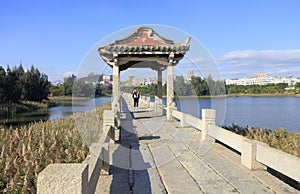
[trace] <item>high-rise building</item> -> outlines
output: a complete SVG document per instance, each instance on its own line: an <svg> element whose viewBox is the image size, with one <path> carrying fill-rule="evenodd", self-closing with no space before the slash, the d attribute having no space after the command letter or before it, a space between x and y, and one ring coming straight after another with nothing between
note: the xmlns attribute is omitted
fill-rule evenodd
<svg viewBox="0 0 300 194"><path fill-rule="evenodd" d="M264 72L260 72L258 73L257 73L255 77L258 78L264 78L269 77L266 75L268 74Z"/></svg>
<svg viewBox="0 0 300 194"><path fill-rule="evenodd" d="M194 70L190 70L188 71L187 72L187 81L191 81L193 76L194 76Z"/></svg>

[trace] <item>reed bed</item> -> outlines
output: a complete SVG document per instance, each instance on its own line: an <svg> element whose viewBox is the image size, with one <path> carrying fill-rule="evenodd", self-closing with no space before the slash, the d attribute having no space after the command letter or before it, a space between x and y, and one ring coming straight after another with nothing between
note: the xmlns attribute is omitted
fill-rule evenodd
<svg viewBox="0 0 300 194"><path fill-rule="evenodd" d="M272 130L268 129L261 129L254 127L242 127L237 125L233 125L229 127L226 126L222 128L224 128L231 131L244 136L248 138L253 140L257 140L263 142L267 144L271 147L278 149L295 156L300 157L300 131L292 132L287 131L289 130L283 129L276 129Z"/></svg>
<svg viewBox="0 0 300 194"><path fill-rule="evenodd" d="M83 140L87 139L89 132L93 132L95 134L99 134L100 126L95 124L95 118L99 119L98 123L102 122L102 113L104 109L109 109L109 104L104 107L100 107L93 111L86 113L76 114L70 117L53 121L40 122L36 122L20 128L8 128L0 127L0 193L36 193L36 186L38 174L50 163L80 163L85 159L89 152L88 147ZM78 118L79 118L83 121L89 121L85 124L77 124ZM97 135L95 139L89 140L89 144L97 140ZM90 117L96 112L97 116ZM91 129L88 129L91 125L95 126ZM94 118L93 122L90 121L90 118ZM83 135L87 136L82 138Z"/></svg>

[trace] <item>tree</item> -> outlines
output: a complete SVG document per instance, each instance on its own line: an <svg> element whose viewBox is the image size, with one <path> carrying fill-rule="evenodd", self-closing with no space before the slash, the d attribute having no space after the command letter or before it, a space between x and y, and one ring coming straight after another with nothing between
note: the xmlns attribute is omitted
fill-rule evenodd
<svg viewBox="0 0 300 194"><path fill-rule="evenodd" d="M25 98L24 94L25 95L26 88L24 87L25 79L25 72L23 67L21 63L17 69L16 67L16 75L18 78L17 85L18 89L20 92L20 100L24 100Z"/></svg>
<svg viewBox="0 0 300 194"><path fill-rule="evenodd" d="M47 98L49 93L50 85L47 75L39 73L41 72L33 66L25 73L21 63L18 67L14 67L11 69L8 65L6 73L2 67L0 67L0 93L1 91L0 100L1 103L8 103L17 102L21 100L40 101Z"/></svg>
<svg viewBox="0 0 300 194"><path fill-rule="evenodd" d="M16 68L11 69L8 65L7 69L6 82L5 92L7 93L7 101L10 102L18 102L20 99L21 94L21 90L18 88L19 78L17 74L17 72Z"/></svg>
<svg viewBox="0 0 300 194"><path fill-rule="evenodd" d="M200 77L194 77L193 75L191 82L192 85L194 90L195 95L200 96L206 96L210 95L210 93L208 85L205 79L203 79Z"/></svg>
<svg viewBox="0 0 300 194"><path fill-rule="evenodd" d="M165 96L167 95L167 84L165 83L162 87L162 95Z"/></svg>
<svg viewBox="0 0 300 194"><path fill-rule="evenodd" d="M50 95L53 96L63 96L64 95L63 86L56 86L52 85L50 88Z"/></svg>
<svg viewBox="0 0 300 194"><path fill-rule="evenodd" d="M82 97L94 97L95 95L95 89L91 83L85 83L85 81L83 80L76 80L73 85L73 96Z"/></svg>
<svg viewBox="0 0 300 194"><path fill-rule="evenodd" d="M44 99L47 99L48 96L50 91L50 86L51 86L49 81L48 80L48 76L42 73L42 75L39 70L32 65L30 69L25 73L25 85L24 83L26 90L24 95L24 99L30 101L40 101Z"/></svg>
<svg viewBox="0 0 300 194"><path fill-rule="evenodd" d="M112 85L110 84L106 84L108 85L100 85L101 91L101 95L111 95L112 93Z"/></svg>
<svg viewBox="0 0 300 194"><path fill-rule="evenodd" d="M6 87L6 72L4 68L0 66L0 103L2 103L6 102L7 96L7 92L5 92L6 90L5 91Z"/></svg>
<svg viewBox="0 0 300 194"><path fill-rule="evenodd" d="M179 76L175 82L174 83L174 91L178 96L182 96L186 94L186 86L183 76Z"/></svg>
<svg viewBox="0 0 300 194"><path fill-rule="evenodd" d="M64 78L63 88L64 90L64 95L67 96L72 96L73 90L74 79L75 80L72 76L68 76L70 77Z"/></svg>

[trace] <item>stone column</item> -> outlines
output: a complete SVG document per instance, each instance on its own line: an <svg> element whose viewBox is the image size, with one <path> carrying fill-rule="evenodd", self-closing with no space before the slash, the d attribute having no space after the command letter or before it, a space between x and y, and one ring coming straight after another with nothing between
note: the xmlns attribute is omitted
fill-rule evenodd
<svg viewBox="0 0 300 194"><path fill-rule="evenodd" d="M112 90L113 97L112 106L112 110L116 113L120 110L120 106L119 102L120 96L120 74L119 67L117 63L117 59L115 59L113 66L113 92Z"/></svg>
<svg viewBox="0 0 300 194"><path fill-rule="evenodd" d="M213 109L202 109L202 119L203 123L202 132L201 130L202 134L202 135L201 139L204 140L208 138L209 138L208 133L209 124L210 125L215 125L216 113L217 112Z"/></svg>
<svg viewBox="0 0 300 194"><path fill-rule="evenodd" d="M157 96L160 98L162 98L162 70L163 69L159 68L157 74L158 72L157 76L158 78L157 89Z"/></svg>
<svg viewBox="0 0 300 194"><path fill-rule="evenodd" d="M172 110L176 107L174 99L174 95L173 80L174 74L173 65L174 53L171 53L169 56L169 63L167 67L167 119L170 120L172 119Z"/></svg>
<svg viewBox="0 0 300 194"><path fill-rule="evenodd" d="M117 81L118 79L118 85L117 83L118 87L118 103L119 101L118 106L118 111L121 112L121 94L122 96L121 89L121 83L120 78L121 80L120 75L120 71L119 69L118 77Z"/></svg>

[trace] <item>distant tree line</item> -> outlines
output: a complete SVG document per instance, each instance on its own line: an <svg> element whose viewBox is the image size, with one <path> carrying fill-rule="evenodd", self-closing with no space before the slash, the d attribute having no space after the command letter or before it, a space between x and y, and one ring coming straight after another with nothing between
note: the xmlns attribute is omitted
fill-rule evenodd
<svg viewBox="0 0 300 194"><path fill-rule="evenodd" d="M95 97L107 95L111 95L112 91L112 85L108 84L106 85L100 84L98 83L94 85L95 84L90 83L90 81L87 81L87 78L82 78L78 79L77 80L75 76L71 76L64 78L64 83L60 86L51 86L50 91L50 95L53 96L66 96L87 97ZM91 80L94 82L99 82L99 80Z"/></svg>
<svg viewBox="0 0 300 194"><path fill-rule="evenodd" d="M218 81L213 80L211 76L209 76L206 78L196 77L192 77L190 81L186 81L183 76L179 76L175 81L174 79L174 90L175 96L188 96L192 95L201 96L218 95L222 95L226 93L225 84L223 81ZM156 84L152 84L145 87L139 87L139 92L142 94L147 94L152 96L156 95L157 91L157 86ZM123 86L120 91L127 92L131 92L135 88L132 86ZM162 92L163 96L165 96L167 92L167 84L162 85Z"/></svg>
<svg viewBox="0 0 300 194"><path fill-rule="evenodd" d="M197 96L224 95L226 92L225 84L224 81L217 80L213 80L212 76L210 75L206 78L199 77L197 76L193 76L190 81L186 81L183 76L179 76L174 82L174 89L175 95L182 96L188 96L193 95Z"/></svg>
<svg viewBox="0 0 300 194"><path fill-rule="evenodd" d="M8 65L6 70L0 65L0 103L13 103L21 101L41 101L48 98L49 90L51 85L46 74L41 73L39 70L32 65L26 72L21 64L17 67L10 68Z"/></svg>
<svg viewBox="0 0 300 194"><path fill-rule="evenodd" d="M245 86L241 85L228 85L226 86L227 94L271 94L282 93L286 92L285 88L289 87L287 83L279 83L277 84L259 85L249 85Z"/></svg>
<svg viewBox="0 0 300 194"><path fill-rule="evenodd" d="M155 84L149 84L149 85L141 87L138 87L139 93L148 95L153 96L155 96L157 92L157 85ZM128 93L132 93L132 91L137 87L131 86L122 86L121 89L122 92ZM162 95L166 95L166 84L162 86Z"/></svg>
<svg viewBox="0 0 300 194"><path fill-rule="evenodd" d="M192 96L190 95L199 96L215 96L229 94L273 94L280 93L293 92L298 91L297 88L300 88L300 83L295 84L296 89L294 90L287 91L288 84L284 83L264 85L250 85L246 86L240 85L225 85L225 82L221 80L214 80L210 74L207 78L197 77L196 76L192 77L190 81L186 81L183 76L179 76L174 82L174 90L175 96ZM156 95L157 89L157 85L153 84L145 87L140 87L139 90L141 94L147 94L152 96ZM121 90L125 92L131 92L134 87L132 86L124 86ZM163 87L163 95L166 95L167 86L166 83Z"/></svg>

